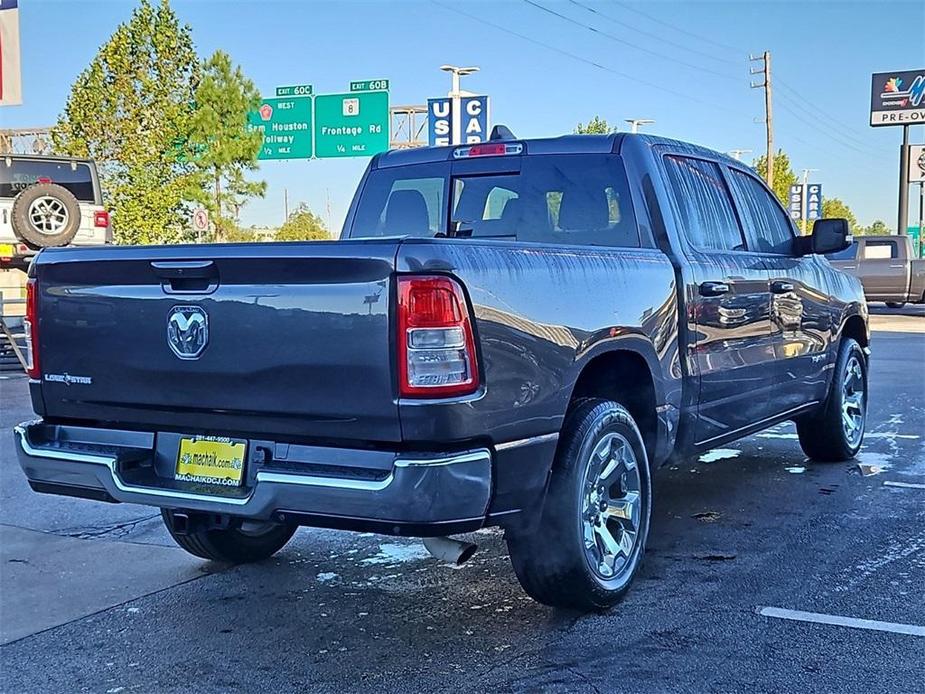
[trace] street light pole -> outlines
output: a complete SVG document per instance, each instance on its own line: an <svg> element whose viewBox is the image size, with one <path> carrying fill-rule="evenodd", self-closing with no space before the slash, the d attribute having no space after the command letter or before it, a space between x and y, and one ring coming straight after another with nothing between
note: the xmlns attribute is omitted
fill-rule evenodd
<svg viewBox="0 0 925 694"><path fill-rule="evenodd" d="M654 124L656 120L648 119L625 119L625 121L631 125L631 133L635 134L639 132L638 131L639 126L644 125Z"/></svg>
<svg viewBox="0 0 925 694"><path fill-rule="evenodd" d="M461 67L449 65L442 65L439 69L451 73L452 82L451 84L452 88L448 95L452 103L452 145L460 144L462 140L461 126L462 120L462 114L460 113L462 92L460 88L460 77L472 74L480 70L478 66Z"/></svg>

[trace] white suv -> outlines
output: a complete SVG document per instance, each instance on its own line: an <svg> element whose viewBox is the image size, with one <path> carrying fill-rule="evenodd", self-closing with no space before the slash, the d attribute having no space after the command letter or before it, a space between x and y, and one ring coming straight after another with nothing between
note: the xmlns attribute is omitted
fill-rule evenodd
<svg viewBox="0 0 925 694"><path fill-rule="evenodd" d="M108 211L103 207L100 185L95 163L91 160L60 157L7 154L0 156L0 267L24 267L35 253L45 247L71 245L98 245L112 243L112 233Z"/></svg>

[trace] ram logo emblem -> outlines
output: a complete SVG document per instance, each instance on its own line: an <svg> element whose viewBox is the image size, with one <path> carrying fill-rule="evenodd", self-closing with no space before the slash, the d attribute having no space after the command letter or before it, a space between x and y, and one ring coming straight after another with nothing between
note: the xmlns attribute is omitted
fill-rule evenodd
<svg viewBox="0 0 925 694"><path fill-rule="evenodd" d="M209 337L208 322L208 317L204 309L198 306L190 305L174 306L168 315L167 322L167 341L170 348L177 357L184 360L198 359L207 346Z"/></svg>

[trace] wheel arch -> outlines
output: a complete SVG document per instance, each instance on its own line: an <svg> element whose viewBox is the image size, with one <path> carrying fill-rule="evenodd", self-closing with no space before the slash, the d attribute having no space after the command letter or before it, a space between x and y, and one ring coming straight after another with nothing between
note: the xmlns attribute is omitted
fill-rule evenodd
<svg viewBox="0 0 925 694"><path fill-rule="evenodd" d="M600 349L589 355L582 361L570 394L569 407L580 399L592 397L616 401L623 405L633 417L642 435L650 461L660 461L666 454L665 438L668 432L676 429L675 423L667 424L662 407L664 390L660 378L659 363L652 345L643 339L625 339L610 349Z"/></svg>

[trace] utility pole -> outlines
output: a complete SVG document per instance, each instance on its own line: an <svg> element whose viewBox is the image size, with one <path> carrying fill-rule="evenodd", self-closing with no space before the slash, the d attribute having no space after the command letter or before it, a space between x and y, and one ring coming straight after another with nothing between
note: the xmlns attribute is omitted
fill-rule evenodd
<svg viewBox="0 0 925 694"><path fill-rule="evenodd" d="M801 209L801 234L806 236L807 216L807 206L808 202L807 197L807 186L809 173L818 171L817 169L805 168L803 170L802 182Z"/></svg>
<svg viewBox="0 0 925 694"><path fill-rule="evenodd" d="M765 120L767 149L766 160L767 165L766 180L768 187L773 188L774 161L773 138L772 95L771 68L771 56L769 51L765 51L761 56L748 56L751 62L763 61L763 68L750 68L750 75L763 74L763 80L761 84L750 83L751 88L763 88L765 93L765 104L766 116Z"/></svg>
<svg viewBox="0 0 925 694"><path fill-rule="evenodd" d="M289 214L288 193L288 188L284 188L284 224L289 218Z"/></svg>
<svg viewBox="0 0 925 694"><path fill-rule="evenodd" d="M748 154L753 151L749 149L734 149L729 151L728 150L728 154L738 161L741 161L742 154Z"/></svg>
<svg viewBox="0 0 925 694"><path fill-rule="evenodd" d="M631 133L635 134L639 132L638 131L639 126L644 125L654 124L656 120L648 119L625 119L625 121L631 125Z"/></svg>
<svg viewBox="0 0 925 694"><path fill-rule="evenodd" d="M452 102L452 145L461 144L462 140L461 125L462 125L461 102L461 97L469 94L461 91L460 86L460 77L472 74L480 70L478 66L462 67L447 65L442 65L439 69L451 73L452 79L452 88L448 95Z"/></svg>

